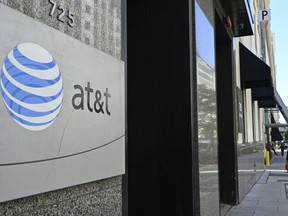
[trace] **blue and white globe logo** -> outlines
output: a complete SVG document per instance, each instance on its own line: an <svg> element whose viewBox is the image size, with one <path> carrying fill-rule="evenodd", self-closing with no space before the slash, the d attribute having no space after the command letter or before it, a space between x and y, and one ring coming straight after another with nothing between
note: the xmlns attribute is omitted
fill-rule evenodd
<svg viewBox="0 0 288 216"><path fill-rule="evenodd" d="M50 54L42 47L34 43L22 43L13 48L6 58L1 71L1 91L5 105L9 113L17 123L28 130L37 131L43 130L52 124L55 120L61 108L63 100L63 88L62 77L56 62Z"/></svg>

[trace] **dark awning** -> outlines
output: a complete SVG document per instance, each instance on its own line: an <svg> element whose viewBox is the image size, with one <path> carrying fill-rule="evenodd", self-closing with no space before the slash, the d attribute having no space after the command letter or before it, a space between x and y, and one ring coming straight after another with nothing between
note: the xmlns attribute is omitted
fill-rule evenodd
<svg viewBox="0 0 288 216"><path fill-rule="evenodd" d="M258 107L261 108L276 108L277 106L277 101L276 103L275 99L270 99L272 100L259 100L258 103Z"/></svg>
<svg viewBox="0 0 288 216"><path fill-rule="evenodd" d="M283 138L279 130L279 128L271 128L271 137L272 141L279 141L283 140Z"/></svg>
<svg viewBox="0 0 288 216"><path fill-rule="evenodd" d="M277 104L277 101L275 100L274 93L274 88L272 87L260 87L256 88L252 88L252 99L254 100L258 100L258 106L261 108L275 108Z"/></svg>
<svg viewBox="0 0 288 216"><path fill-rule="evenodd" d="M244 86L244 88L268 87L272 87L272 79L271 74L270 67L255 55L248 49L243 45L240 43L240 67L241 79Z"/></svg>
<svg viewBox="0 0 288 216"><path fill-rule="evenodd" d="M273 108L278 107L282 115L286 122L287 124L288 122L288 110L281 97L277 91L274 87L260 87L256 88L252 88L252 99L258 101L258 106L261 108Z"/></svg>
<svg viewBox="0 0 288 216"><path fill-rule="evenodd" d="M274 87L259 87L257 88L253 88L252 91L252 96L253 100L274 100Z"/></svg>
<svg viewBox="0 0 288 216"><path fill-rule="evenodd" d="M279 141L283 140L283 138L279 130L279 128L271 128L271 137L272 141ZM272 113L270 115L271 120L271 124L275 124L276 123L274 117Z"/></svg>
<svg viewBox="0 0 288 216"><path fill-rule="evenodd" d="M231 17L234 37L240 37L249 35L253 35L253 26L254 21L253 19L254 15L252 14L251 7L249 0L220 0L222 4L225 11L226 11L227 15Z"/></svg>

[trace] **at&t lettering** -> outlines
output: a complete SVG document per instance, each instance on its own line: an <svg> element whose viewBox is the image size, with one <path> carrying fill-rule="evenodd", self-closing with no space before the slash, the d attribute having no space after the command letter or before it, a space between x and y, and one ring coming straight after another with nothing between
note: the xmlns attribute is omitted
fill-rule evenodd
<svg viewBox="0 0 288 216"><path fill-rule="evenodd" d="M87 108L90 112L94 112L99 113L111 115L111 113L109 110L109 98L111 98L111 93L110 95L109 91L107 87L104 93L103 93L99 90L94 91L94 89L90 87L90 82L87 82L87 86L84 88L80 85L74 85L74 89L79 91L79 93L76 93L72 98L72 104L74 108L75 109L80 110L78 109L84 110L85 102L84 89L86 92L86 104ZM94 100L93 102L91 99L91 94L92 96L94 92ZM105 107L104 105L105 102Z"/></svg>

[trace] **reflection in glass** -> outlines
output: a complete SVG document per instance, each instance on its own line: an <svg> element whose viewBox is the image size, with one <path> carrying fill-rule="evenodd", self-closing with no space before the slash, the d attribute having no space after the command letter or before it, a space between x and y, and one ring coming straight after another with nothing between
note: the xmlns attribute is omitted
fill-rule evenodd
<svg viewBox="0 0 288 216"><path fill-rule="evenodd" d="M198 0L195 2L196 26L196 42L197 64L197 95L198 117L199 162L200 176L200 198L201 216L219 215L219 194L217 150L218 146L217 137L216 98L215 55L214 32L213 20L214 18L214 12L213 1L203 0Z"/></svg>
<svg viewBox="0 0 288 216"><path fill-rule="evenodd" d="M214 32L213 27L206 17L200 6L196 3L195 7L196 11L196 37L197 67L197 84L198 118L198 132L200 159L203 163L212 163L217 165L217 130L216 107L216 91L215 87L216 82L215 71L215 59ZM205 152L206 156L211 158L208 160L203 160L202 155ZM210 149L209 151L203 151L205 150Z"/></svg>

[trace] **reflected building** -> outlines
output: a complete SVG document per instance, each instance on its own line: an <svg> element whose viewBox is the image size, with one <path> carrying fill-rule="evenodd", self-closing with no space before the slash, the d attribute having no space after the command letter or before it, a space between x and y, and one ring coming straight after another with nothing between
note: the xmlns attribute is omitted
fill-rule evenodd
<svg viewBox="0 0 288 216"><path fill-rule="evenodd" d="M214 90L215 92L215 68L213 68L206 63L198 54L197 57L197 71L198 75L197 79L197 83L204 85L208 88Z"/></svg>

